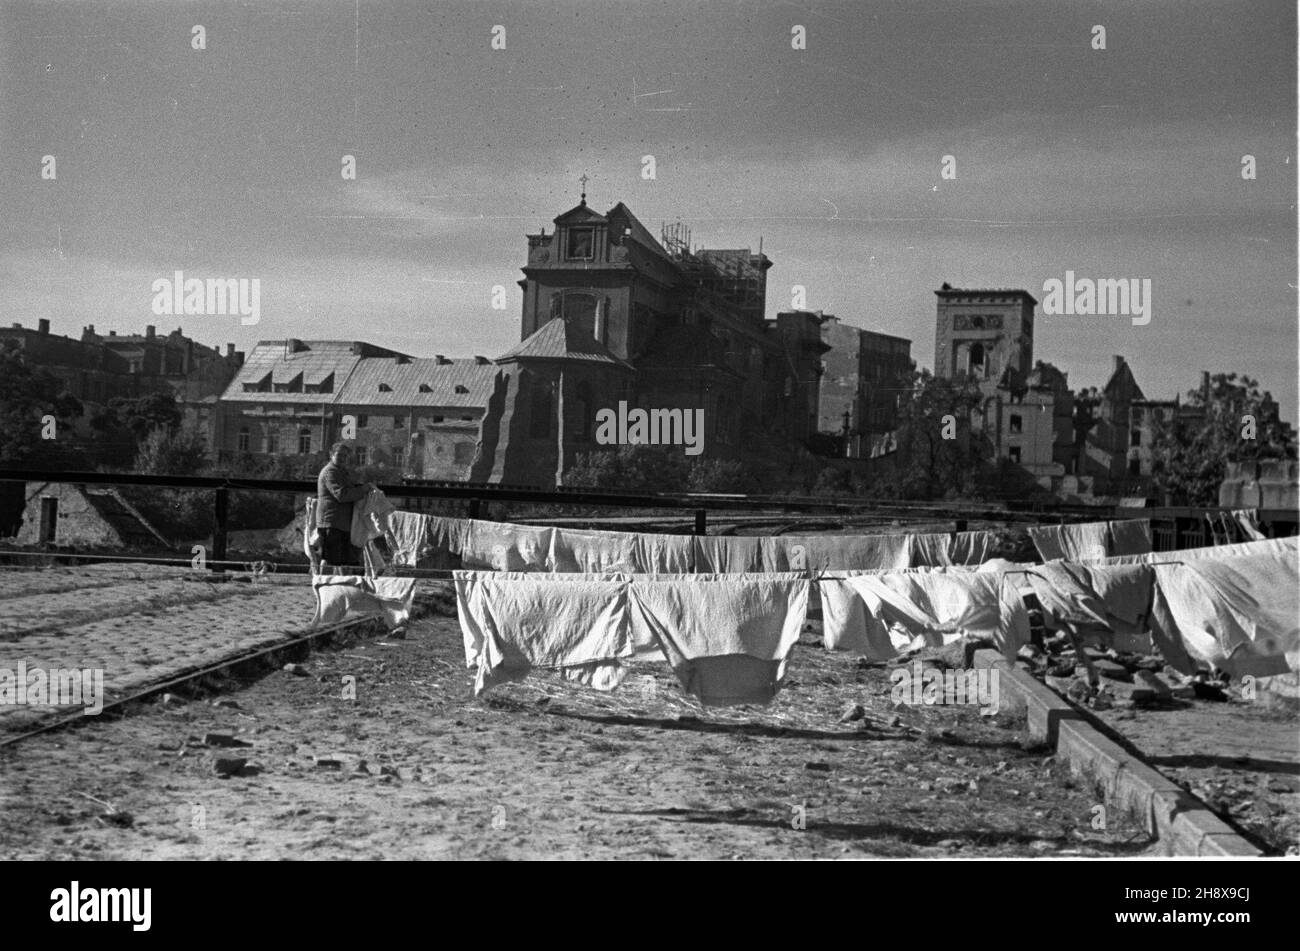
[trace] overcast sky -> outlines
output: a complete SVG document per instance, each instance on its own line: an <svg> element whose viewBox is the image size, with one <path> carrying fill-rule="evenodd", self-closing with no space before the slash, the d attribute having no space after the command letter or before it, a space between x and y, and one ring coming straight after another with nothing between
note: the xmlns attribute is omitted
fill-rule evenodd
<svg viewBox="0 0 1300 951"><path fill-rule="evenodd" d="M1038 317L1035 356L1060 365L1074 387L1104 384L1114 354L1125 354L1148 397L1170 397L1196 384L1200 370L1250 372L1297 418L1296 9L1294 2L815 2L312 2L308 1L0 3L0 318L76 336L84 325L135 333L150 322L216 344L271 338L361 338L421 355L498 355L518 340L525 237L577 202L580 174L590 175L589 202L602 211L623 200L657 236L661 222L682 219L706 247L762 247L770 257L768 315L789 307L791 285L807 287L807 304L860 326L910 338L919 364L932 367L937 287L1023 287L1041 300L1044 281L1066 276L1152 279L1153 320L1142 327L1123 317ZM253 328L233 316L153 317L151 283L178 270L189 276L260 278L263 315ZM357 156L358 180L341 180L341 155ZM40 180L41 156L57 156L57 180ZM508 310L489 307L494 284L509 288ZM1242 155L1256 156L1258 180L1241 179ZM193 25L205 26L207 50L190 49ZM942 156L956 158L956 180L940 180ZM792 26L806 27L807 49L791 49ZM642 180L642 155L656 157L656 180ZM493 26L505 26L506 50L490 49ZM1096 24L1105 25L1106 50L1091 49Z"/></svg>

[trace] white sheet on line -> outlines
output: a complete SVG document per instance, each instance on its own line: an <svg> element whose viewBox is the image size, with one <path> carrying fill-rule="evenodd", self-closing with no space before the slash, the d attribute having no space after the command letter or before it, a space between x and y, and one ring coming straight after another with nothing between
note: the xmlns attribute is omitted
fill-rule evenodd
<svg viewBox="0 0 1300 951"><path fill-rule="evenodd" d="M823 642L826 649L853 650L875 660L888 660L904 649L923 645L940 646L966 635L991 638L1005 656L1013 656L1029 638L1028 619L1017 586L1010 577L998 571L936 570L860 574L819 580L823 609Z"/></svg>
<svg viewBox="0 0 1300 951"><path fill-rule="evenodd" d="M522 679L535 668L551 670L571 680L603 690L613 689L625 676L623 662L634 655L628 619L628 582L625 578L523 573L496 575L479 572L457 571L454 575L467 666L476 670L474 689L476 695L497 684Z"/></svg>
<svg viewBox="0 0 1300 951"><path fill-rule="evenodd" d="M813 570L834 571L843 570L905 568L912 564L913 536L908 534L884 534L880 535L844 535L778 536L777 540L790 553L797 545L804 550L806 567ZM790 561L790 568L795 570L795 562Z"/></svg>
<svg viewBox="0 0 1300 951"><path fill-rule="evenodd" d="M390 577L370 578L353 575L314 575L311 580L316 602L316 609L311 626L315 627L335 623L351 617L376 617L382 620L390 631L404 625L409 621L416 579Z"/></svg>
<svg viewBox="0 0 1300 951"><path fill-rule="evenodd" d="M1191 660L1218 667L1235 676L1249 674L1264 676L1300 669L1300 558L1294 551L1188 560L1185 564L1156 564L1157 590L1152 619L1153 635L1182 642ZM1168 661L1188 673L1193 665L1184 659L1181 664Z"/></svg>
<svg viewBox="0 0 1300 951"><path fill-rule="evenodd" d="M471 519L462 552L462 561L465 569L488 569L502 571L547 571L554 528L530 526Z"/></svg>
<svg viewBox="0 0 1300 951"><path fill-rule="evenodd" d="M1152 642L1147 632L1154 576L1148 565L1083 565L1057 561L1034 567L1024 575L1042 607L1049 627L1056 629L1068 624L1086 640L1097 640L1120 651L1149 651Z"/></svg>
<svg viewBox="0 0 1300 951"><path fill-rule="evenodd" d="M556 572L601 572L616 571L634 573L672 574L691 573L694 562L694 544L691 536L583 530L555 528L547 565L548 570Z"/></svg>
<svg viewBox="0 0 1300 951"><path fill-rule="evenodd" d="M1152 552L1152 539L1149 519L1127 519L1107 522L1109 534L1107 552L1108 556L1130 555Z"/></svg>
<svg viewBox="0 0 1300 951"><path fill-rule="evenodd" d="M1264 540L1266 536L1260 531L1257 519L1257 509L1240 509L1231 511L1230 516L1235 522L1241 534L1248 540Z"/></svg>
<svg viewBox="0 0 1300 951"><path fill-rule="evenodd" d="M692 536L695 568L698 573L710 574L714 573L733 574L764 573L765 567L762 539L756 536Z"/></svg>
<svg viewBox="0 0 1300 951"><path fill-rule="evenodd" d="M1282 538L1236 543L1228 545L1202 547L1144 554L1112 557L1088 563L1113 565L1132 564L1156 564L1210 558L1222 558L1242 555L1281 554L1300 551L1300 536L1291 536Z"/></svg>
<svg viewBox="0 0 1300 951"><path fill-rule="evenodd" d="M684 690L706 705L766 704L776 696L782 682L789 653L799 637L806 615L809 587L807 578L791 574L761 575L695 575L688 578L667 579L643 576L632 579L628 587L633 642L641 646L657 643L673 668Z"/></svg>

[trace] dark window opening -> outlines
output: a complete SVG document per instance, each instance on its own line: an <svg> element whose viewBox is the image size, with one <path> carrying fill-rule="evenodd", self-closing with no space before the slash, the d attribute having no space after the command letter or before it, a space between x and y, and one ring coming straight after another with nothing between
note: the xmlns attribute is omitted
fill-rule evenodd
<svg viewBox="0 0 1300 951"><path fill-rule="evenodd" d="M51 497L43 497L41 501L41 508L39 532L40 542L45 543L54 543L56 538L58 510L58 499Z"/></svg>
<svg viewBox="0 0 1300 951"><path fill-rule="evenodd" d="M593 258L594 248L594 230L590 228L573 228L568 231L567 257L571 259L589 260Z"/></svg>

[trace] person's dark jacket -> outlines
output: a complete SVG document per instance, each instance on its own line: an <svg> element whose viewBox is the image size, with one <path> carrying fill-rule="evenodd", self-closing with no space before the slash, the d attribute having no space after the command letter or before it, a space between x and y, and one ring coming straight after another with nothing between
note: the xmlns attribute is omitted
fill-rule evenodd
<svg viewBox="0 0 1300 951"><path fill-rule="evenodd" d="M321 529L333 528L345 531L350 531L353 514L353 503L364 498L367 490L365 485L353 482L350 473L343 467L329 461L318 476L318 498L316 510L316 526Z"/></svg>

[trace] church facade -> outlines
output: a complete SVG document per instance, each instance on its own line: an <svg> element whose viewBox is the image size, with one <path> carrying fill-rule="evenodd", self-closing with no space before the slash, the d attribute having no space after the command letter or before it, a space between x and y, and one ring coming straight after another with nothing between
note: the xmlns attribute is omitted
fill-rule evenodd
<svg viewBox="0 0 1300 951"><path fill-rule="evenodd" d="M694 249L684 227L670 226L657 240L621 201L603 214L587 206L585 193L579 205L555 218L553 232L528 235L528 260L519 283L523 291L520 344L495 361L502 370L499 387L485 418L479 453L469 477L473 481L531 484L562 477L582 453L606 448L596 440L596 415L625 403L632 409L704 412L703 458L734 458L765 440L788 435L785 405L801 370L788 359L780 337L765 319L767 256L744 249Z"/></svg>

